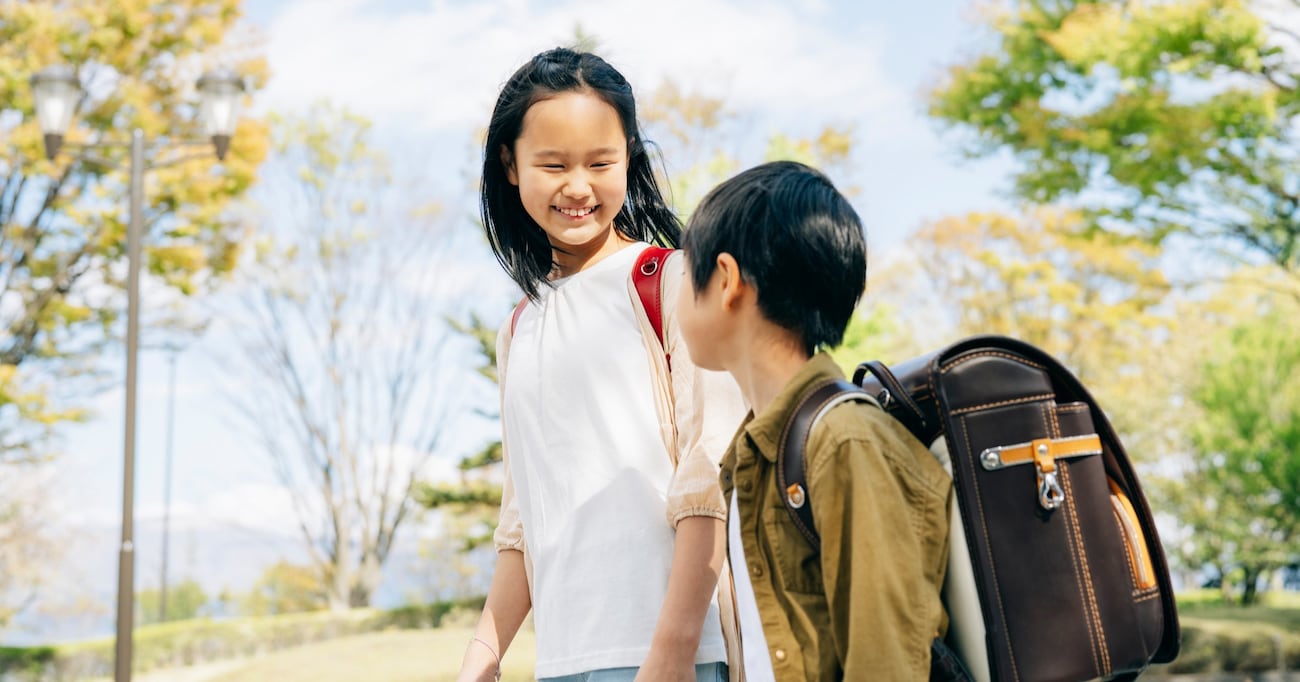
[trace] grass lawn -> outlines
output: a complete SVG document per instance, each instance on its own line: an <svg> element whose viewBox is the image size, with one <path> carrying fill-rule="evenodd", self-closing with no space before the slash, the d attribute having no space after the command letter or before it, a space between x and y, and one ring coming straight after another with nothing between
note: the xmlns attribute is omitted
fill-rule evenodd
<svg viewBox="0 0 1300 682"><path fill-rule="evenodd" d="M450 681L455 679L464 650L472 632L470 628L442 628L433 630L411 630L382 632L343 638L312 644L266 655L215 675L202 678L202 682L238 682L271 680L275 682L336 682L362 680L381 682ZM503 681L524 681L533 679L534 643L532 631L521 630L503 663Z"/></svg>

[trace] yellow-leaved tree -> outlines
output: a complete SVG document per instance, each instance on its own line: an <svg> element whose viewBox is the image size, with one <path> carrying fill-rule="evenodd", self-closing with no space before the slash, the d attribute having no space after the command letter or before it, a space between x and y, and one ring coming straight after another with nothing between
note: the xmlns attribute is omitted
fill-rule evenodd
<svg viewBox="0 0 1300 682"><path fill-rule="evenodd" d="M252 92L264 85L267 66L254 45L233 40L240 13L240 0L106 0L102 2L0 2L0 302L0 466L42 460L50 454L50 438L60 423L85 417L85 399L106 380L101 351L121 333L129 174L125 141L136 127L153 143L147 155L158 166L144 176L144 245L147 273L157 285L146 289L194 294L231 268L245 233L224 209L249 187L267 146L264 125L249 119L241 121L224 164L209 155L176 164L174 141L202 138L193 86L203 70L220 64L244 75ZM72 67L83 88L62 153L47 161L41 132L34 114L30 76L51 65ZM36 508L15 505L8 489L16 477L10 467L0 479L0 595L25 594L37 572L23 569L38 538L15 529L43 527L30 521ZM0 606L0 627L12 613Z"/></svg>

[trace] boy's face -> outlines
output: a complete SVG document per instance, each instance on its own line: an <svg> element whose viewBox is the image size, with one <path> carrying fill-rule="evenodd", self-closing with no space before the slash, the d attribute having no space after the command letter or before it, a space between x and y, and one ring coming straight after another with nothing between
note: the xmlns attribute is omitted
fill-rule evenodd
<svg viewBox="0 0 1300 682"><path fill-rule="evenodd" d="M681 287L677 309L678 322L693 363L703 369L719 371L727 369L721 360L727 356L724 340L727 336L721 289L722 272L716 266L705 289L696 290L691 274L690 255L687 254L686 273Z"/></svg>

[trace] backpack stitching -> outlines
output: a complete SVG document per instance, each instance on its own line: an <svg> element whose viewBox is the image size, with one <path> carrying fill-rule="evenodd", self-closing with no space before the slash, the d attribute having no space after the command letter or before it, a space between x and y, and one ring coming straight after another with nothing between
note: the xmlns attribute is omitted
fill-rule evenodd
<svg viewBox="0 0 1300 682"><path fill-rule="evenodd" d="M988 403L987 403L950 410L950 414L957 415L977 411L994 408L1026 403L1030 403L1045 400L1049 400L1055 397L1055 393L1044 393Z"/></svg>
<svg viewBox="0 0 1300 682"><path fill-rule="evenodd" d="M979 513L979 521L986 545L991 548L992 544L990 538L985 514L979 489L979 484L975 469L974 458L967 458L967 464L970 471L970 479L974 488L974 495ZM996 598L999 614L1004 625L1008 622L1005 612L1000 588L998 584L995 566L990 562L990 569L994 594ZM1010 636L1005 638L1008 657L1011 663L1013 678L1018 682L1020 678ZM972 451L968 430L966 424L966 419L960 417L957 422L960 424L967 453Z"/></svg>
<svg viewBox="0 0 1300 682"><path fill-rule="evenodd" d="M1079 564L1079 570L1083 572L1084 580L1083 585L1086 590L1088 606L1092 616L1089 630L1094 630L1097 638L1098 650L1094 653L1099 656L1100 672L1103 676L1109 674L1111 666L1108 648L1092 581L1091 572L1076 510L1068 466L1062 465L1061 470L1061 480L1069 502L1066 506L1069 519L1069 526L1074 533L1082 560Z"/></svg>
<svg viewBox="0 0 1300 682"><path fill-rule="evenodd" d="M1035 367L1035 368L1046 371L1046 367L1039 363L1030 360L1021 356L1015 355L1002 351L986 350L964 355L949 361L949 363L940 367L940 373L947 373L953 369L965 363L979 358L988 357L999 357Z"/></svg>

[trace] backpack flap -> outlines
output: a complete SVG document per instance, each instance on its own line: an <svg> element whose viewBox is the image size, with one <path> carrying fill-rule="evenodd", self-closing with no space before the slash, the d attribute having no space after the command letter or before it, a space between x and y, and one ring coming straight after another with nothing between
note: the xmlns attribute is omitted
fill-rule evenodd
<svg viewBox="0 0 1300 682"><path fill-rule="evenodd" d="M1178 647L1177 618L1163 553L1137 479L1110 424L1083 387L1059 363L1032 346L1005 337L978 337L956 344L933 358L931 370L935 401L951 458L958 503L985 622L990 669L994 679L1102 679L1142 671L1153 661L1171 660Z"/></svg>

